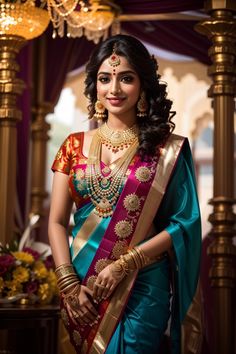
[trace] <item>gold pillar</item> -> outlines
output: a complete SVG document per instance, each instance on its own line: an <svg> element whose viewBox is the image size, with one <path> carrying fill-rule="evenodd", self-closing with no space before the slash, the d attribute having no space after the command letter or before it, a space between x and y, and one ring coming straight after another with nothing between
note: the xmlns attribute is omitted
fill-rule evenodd
<svg viewBox="0 0 236 354"><path fill-rule="evenodd" d="M234 123L236 67L236 22L234 17L236 10L236 2L233 0L210 0L206 2L206 10L211 16L210 18L202 21L196 27L197 31L207 36L211 40L212 44L209 53L213 64L208 68L208 73L212 78L213 82L208 92L209 97L212 97L214 114L214 182L213 197L210 202L213 206L213 213L208 217L212 225L211 233L212 241L209 247L208 252L212 258L212 263L209 276L213 290L214 304L214 347L212 353L217 354L230 354L234 353L235 322L234 316L235 302L235 295L234 291L236 274L234 263L236 252L235 246L233 244L233 238L235 234L235 228L236 216L233 211L233 206L235 202L234 195Z"/></svg>
<svg viewBox="0 0 236 354"><path fill-rule="evenodd" d="M44 202L47 196L46 187L46 174L47 152L47 142L49 139L48 132L50 129L50 125L46 122L45 118L47 114L53 111L53 107L51 104L44 101L45 85L45 62L46 46L45 37L44 35L34 42L33 55L33 61L34 65L33 69L34 73L34 98L33 117L34 117L32 125L32 164L31 169L32 173L31 186L31 213L43 216L45 214L44 207Z"/></svg>
<svg viewBox="0 0 236 354"><path fill-rule="evenodd" d="M34 214L44 215L44 202L48 194L47 193L45 188L46 182L46 174L47 152L47 142L49 139L48 132L50 129L50 125L45 120L46 115L51 112L51 106L46 103L42 103L34 108L33 112L35 119L32 124L32 162L31 171L32 175L31 184L31 213Z"/></svg>
<svg viewBox="0 0 236 354"><path fill-rule="evenodd" d="M22 37L14 36L6 36L2 35L0 38L0 167L0 240L3 244L7 242L12 238L14 225L13 225L15 205L16 189L16 165L17 137L16 126L17 122L21 120L22 113L17 107L17 96L21 94L25 86L23 81L16 77L19 67L15 60L16 56L26 41Z"/></svg>

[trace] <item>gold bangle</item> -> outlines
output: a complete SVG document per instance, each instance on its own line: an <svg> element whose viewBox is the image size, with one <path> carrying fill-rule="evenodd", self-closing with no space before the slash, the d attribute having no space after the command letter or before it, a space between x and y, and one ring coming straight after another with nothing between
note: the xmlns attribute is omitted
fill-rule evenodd
<svg viewBox="0 0 236 354"><path fill-rule="evenodd" d="M59 278L60 278L64 276L72 273L73 274L75 273L74 269L72 265L73 264L63 264L59 266L55 269L55 273L58 279Z"/></svg>
<svg viewBox="0 0 236 354"><path fill-rule="evenodd" d="M79 282L77 277L72 278L67 280L62 281L64 282L57 282L58 287L61 288L66 286L70 284L75 282Z"/></svg>
<svg viewBox="0 0 236 354"><path fill-rule="evenodd" d="M73 282L75 283L70 283L70 284L62 288L59 288L60 293L65 293L66 292L76 284L80 286L81 285L77 282Z"/></svg>
<svg viewBox="0 0 236 354"><path fill-rule="evenodd" d="M78 278L76 277L78 276L74 276L72 277L66 278L62 280L58 280L57 283L58 287L61 288L65 286L75 282L79 282Z"/></svg>

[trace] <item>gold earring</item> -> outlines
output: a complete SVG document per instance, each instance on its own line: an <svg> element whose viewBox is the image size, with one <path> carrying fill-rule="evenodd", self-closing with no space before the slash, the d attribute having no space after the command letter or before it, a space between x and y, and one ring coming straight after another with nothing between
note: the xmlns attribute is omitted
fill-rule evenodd
<svg viewBox="0 0 236 354"><path fill-rule="evenodd" d="M141 92L139 101L137 103L137 116L139 117L146 118L147 116L148 103L147 103L145 95L145 91Z"/></svg>
<svg viewBox="0 0 236 354"><path fill-rule="evenodd" d="M92 118L93 119L98 121L103 120L107 117L107 116L105 112L105 108L101 102L100 102L98 98L95 104L95 112Z"/></svg>

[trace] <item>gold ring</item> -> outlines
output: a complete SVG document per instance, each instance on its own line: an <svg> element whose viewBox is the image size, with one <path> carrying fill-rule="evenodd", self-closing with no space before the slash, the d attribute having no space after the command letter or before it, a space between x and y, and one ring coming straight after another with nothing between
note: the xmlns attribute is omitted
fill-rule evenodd
<svg viewBox="0 0 236 354"><path fill-rule="evenodd" d="M96 285L100 288L105 288L107 286L100 285L102 284L98 284Z"/></svg>

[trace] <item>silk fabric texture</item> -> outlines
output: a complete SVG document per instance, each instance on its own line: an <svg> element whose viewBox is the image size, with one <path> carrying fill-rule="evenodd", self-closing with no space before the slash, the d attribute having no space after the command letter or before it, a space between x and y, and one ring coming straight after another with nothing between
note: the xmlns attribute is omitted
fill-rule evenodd
<svg viewBox="0 0 236 354"><path fill-rule="evenodd" d="M197 289L201 246L201 224L191 152L186 138L175 159L169 182L165 191L159 208L153 220L155 227L155 234L165 229L171 236L173 244L173 256L171 260L166 258L140 271L135 280L126 283L130 293L126 304L121 305L123 308L111 339L107 339L105 354L141 354L158 353L158 349L169 322L171 322L170 329L172 353L197 353L201 337L198 320L193 331L189 330L187 345L190 349L186 352L186 343L180 341L185 331L183 325L186 320L188 312L192 307ZM103 237L111 221L111 217L101 219L93 213L94 207L92 203L86 199L86 183L84 177L84 171L86 167L86 158L83 154L83 133L76 133L69 136L62 145L52 166L52 170L70 174L69 187L77 209L74 216L75 224L72 232L73 238L71 249L71 256L74 267L81 281L84 279L99 247ZM70 334L72 343L79 353L92 352L86 350L86 345L81 350L80 343L81 339L79 333L64 311L64 320ZM136 156L131 163L126 177L135 166ZM121 241L116 252L125 252ZM104 349L99 349L99 344L96 353L104 353ZM101 161L101 168L106 168L105 164ZM195 312L195 316L200 318L200 314ZM145 210L143 217L145 221L145 214L149 210Z"/></svg>

